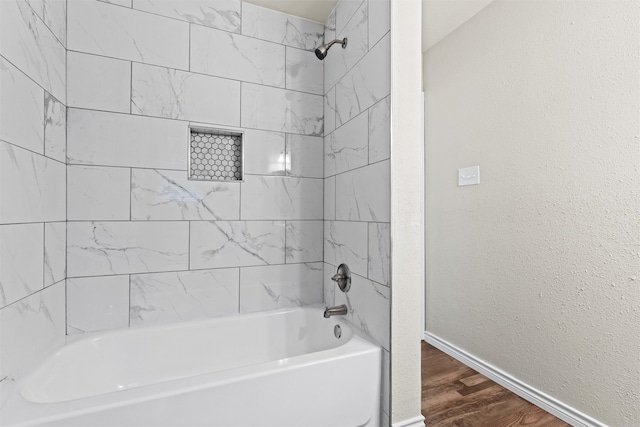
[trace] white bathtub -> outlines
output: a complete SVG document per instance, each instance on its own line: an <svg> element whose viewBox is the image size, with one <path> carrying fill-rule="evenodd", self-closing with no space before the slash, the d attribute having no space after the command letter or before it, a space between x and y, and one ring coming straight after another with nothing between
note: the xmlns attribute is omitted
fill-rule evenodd
<svg viewBox="0 0 640 427"><path fill-rule="evenodd" d="M103 333L78 340L49 355L16 384L15 391L2 408L0 424L10 426L172 426L258 426L333 427L378 426L379 416L381 349L358 336L340 316L324 319L321 308L307 307ZM335 324L341 326L342 338L334 337Z"/></svg>

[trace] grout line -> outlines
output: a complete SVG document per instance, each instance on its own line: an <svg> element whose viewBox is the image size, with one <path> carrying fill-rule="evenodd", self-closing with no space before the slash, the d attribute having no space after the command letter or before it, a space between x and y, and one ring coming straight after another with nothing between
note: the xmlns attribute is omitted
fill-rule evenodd
<svg viewBox="0 0 640 427"><path fill-rule="evenodd" d="M66 163L59 160L34 151L16 144L14 143L3 140L0 140L0 142L6 143L6 144L25 151L43 158L46 160L49 160L66 166L67 164Z"/></svg>

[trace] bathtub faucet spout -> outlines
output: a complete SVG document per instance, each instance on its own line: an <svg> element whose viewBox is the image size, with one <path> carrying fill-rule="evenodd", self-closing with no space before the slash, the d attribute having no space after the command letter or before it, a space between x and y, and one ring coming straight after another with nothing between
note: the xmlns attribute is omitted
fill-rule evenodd
<svg viewBox="0 0 640 427"><path fill-rule="evenodd" d="M333 307L326 307L324 313L324 318L330 318L331 316L340 315L346 315L348 311L347 310L347 306L344 304L341 305Z"/></svg>

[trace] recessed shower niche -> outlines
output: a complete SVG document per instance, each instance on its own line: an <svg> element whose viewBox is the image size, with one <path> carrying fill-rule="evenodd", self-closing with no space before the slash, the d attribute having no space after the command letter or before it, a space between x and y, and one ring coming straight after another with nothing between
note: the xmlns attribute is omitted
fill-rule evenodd
<svg viewBox="0 0 640 427"><path fill-rule="evenodd" d="M243 181L243 145L244 133L240 131L199 126L189 126L189 180L212 181Z"/></svg>

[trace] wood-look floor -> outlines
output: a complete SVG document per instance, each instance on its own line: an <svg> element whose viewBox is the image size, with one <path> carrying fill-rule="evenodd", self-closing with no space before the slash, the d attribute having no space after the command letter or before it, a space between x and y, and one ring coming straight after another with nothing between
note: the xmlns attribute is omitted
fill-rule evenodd
<svg viewBox="0 0 640 427"><path fill-rule="evenodd" d="M422 342L422 412L427 427L503 427L516 426L539 427L565 427L570 425L523 399L429 344Z"/></svg>

